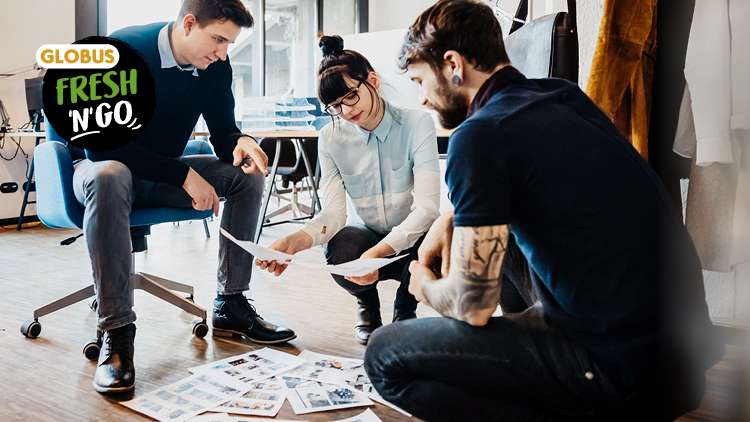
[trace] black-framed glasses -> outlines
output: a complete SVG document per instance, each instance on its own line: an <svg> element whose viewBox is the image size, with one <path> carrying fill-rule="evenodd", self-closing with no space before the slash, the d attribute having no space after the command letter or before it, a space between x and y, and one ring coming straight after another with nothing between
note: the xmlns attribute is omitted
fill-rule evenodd
<svg viewBox="0 0 750 422"><path fill-rule="evenodd" d="M363 82L359 82L356 88L343 97L340 102L330 104L325 107L323 111L332 116L339 116L342 112L342 105L353 106L359 102L360 98L357 92Z"/></svg>

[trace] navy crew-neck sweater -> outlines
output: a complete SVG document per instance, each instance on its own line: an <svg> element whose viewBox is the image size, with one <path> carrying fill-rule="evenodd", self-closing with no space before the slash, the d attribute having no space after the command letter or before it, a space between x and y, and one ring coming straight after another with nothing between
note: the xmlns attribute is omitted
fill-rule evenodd
<svg viewBox="0 0 750 422"><path fill-rule="evenodd" d="M109 152L86 151L86 157L93 161L116 160L125 164L135 176L148 180L182 186L190 167L174 158L181 156L198 118L202 113L211 134L210 140L219 159L230 164L233 160L232 153L238 138L242 136L234 120L234 98L231 90L232 74L229 59L215 62L203 70L198 70L198 77L174 67L162 69L158 46L158 33L168 22L162 22L139 26L128 27L114 32L109 36L123 41L137 50L146 61L153 75L156 95L156 104L152 118L144 132L132 142L125 146Z"/></svg>

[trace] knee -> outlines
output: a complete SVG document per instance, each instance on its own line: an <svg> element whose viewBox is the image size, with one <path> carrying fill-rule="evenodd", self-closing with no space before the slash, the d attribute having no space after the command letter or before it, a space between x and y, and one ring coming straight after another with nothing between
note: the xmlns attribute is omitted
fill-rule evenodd
<svg viewBox="0 0 750 422"><path fill-rule="evenodd" d="M126 165L118 161L109 160L97 163L96 171L90 179L86 181L86 187L87 197L91 197L91 195L104 194L109 196L114 195L119 195L128 200L130 199L130 193L132 189L132 174Z"/></svg>
<svg viewBox="0 0 750 422"><path fill-rule="evenodd" d="M337 233L329 242L325 249L325 254L328 264L334 265L358 259L362 253L359 246L360 240L358 233L360 229L350 226L346 226Z"/></svg>
<svg viewBox="0 0 750 422"><path fill-rule="evenodd" d="M235 184L237 187L237 191L247 194L248 192L258 197L262 195L264 185L265 177L262 173L245 174L240 168L235 178Z"/></svg>
<svg viewBox="0 0 750 422"><path fill-rule="evenodd" d="M401 383L396 381L401 377L394 370L396 357L394 353L395 349L398 348L397 341L398 337L397 328L392 324L376 329L370 336L365 354L364 363L366 372L377 391L384 397L392 398L398 396L398 392L393 388Z"/></svg>

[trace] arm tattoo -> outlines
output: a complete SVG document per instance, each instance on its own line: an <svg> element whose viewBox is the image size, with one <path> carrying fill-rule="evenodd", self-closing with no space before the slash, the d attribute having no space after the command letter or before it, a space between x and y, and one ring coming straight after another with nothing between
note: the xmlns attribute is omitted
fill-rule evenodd
<svg viewBox="0 0 750 422"><path fill-rule="evenodd" d="M424 295L431 306L443 315L465 321L470 320L474 312L489 309L494 310L497 306L501 290L500 273L509 233L507 225L468 227L456 227L453 236L450 275L446 278L425 283L423 287Z"/></svg>

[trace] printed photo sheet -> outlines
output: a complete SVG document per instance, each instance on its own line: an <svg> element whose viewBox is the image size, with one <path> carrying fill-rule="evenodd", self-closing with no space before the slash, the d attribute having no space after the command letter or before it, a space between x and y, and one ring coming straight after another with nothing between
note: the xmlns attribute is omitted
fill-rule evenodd
<svg viewBox="0 0 750 422"><path fill-rule="evenodd" d="M371 409L367 409L366 411L356 416L350 418L334 421L332 422L382 422L382 420L375 415L375 414Z"/></svg>
<svg viewBox="0 0 750 422"><path fill-rule="evenodd" d="M336 384L352 388L367 395L373 400L390 407L411 418L411 414L383 399L374 388L364 369L363 360L344 358L320 354L304 350L299 356L307 361L291 371L283 374L287 376Z"/></svg>
<svg viewBox="0 0 750 422"><path fill-rule="evenodd" d="M287 398L296 414L302 414L348 408L373 405L374 403L364 395L359 393L352 389L344 386L317 382L294 377L282 376L282 380L287 391Z"/></svg>
<svg viewBox="0 0 750 422"><path fill-rule="evenodd" d="M305 360L286 353L277 351L269 348L264 348L256 351L224 359L205 365L189 368L190 373L219 373L227 375L235 379L246 383L257 382L287 371L305 363Z"/></svg>
<svg viewBox="0 0 750 422"><path fill-rule="evenodd" d="M373 393L377 394L365 371L362 359L356 359L344 358L316 353L305 350L298 357L304 359L305 362L292 370L283 374L287 376L336 384L352 388L362 393L369 395Z"/></svg>
<svg viewBox="0 0 750 422"><path fill-rule="evenodd" d="M121 402L121 404L147 416L162 421L181 422L215 407L247 391L247 385L221 373L204 373L197 374L129 401Z"/></svg>
<svg viewBox="0 0 750 422"><path fill-rule="evenodd" d="M216 408L212 410L236 414L275 417L282 406L286 397L286 390L282 387L282 382L273 378L256 383L250 384L250 390L243 394L236 397Z"/></svg>
<svg viewBox="0 0 750 422"><path fill-rule="evenodd" d="M266 422L270 419L258 418L254 418L243 416L229 415L225 413L208 413L197 416L188 420L187 422ZM308 422L304 421L281 420L273 419L273 422Z"/></svg>

